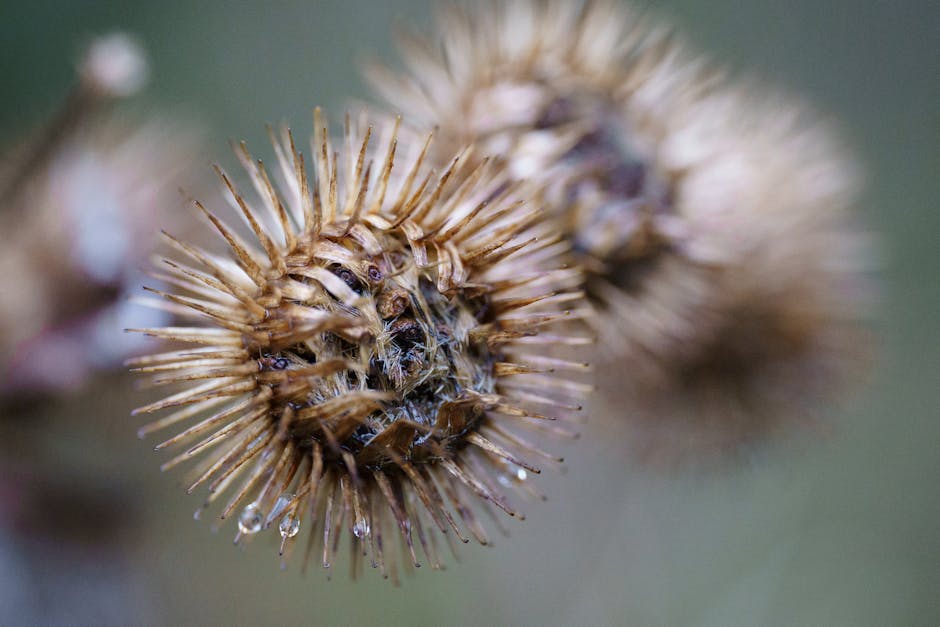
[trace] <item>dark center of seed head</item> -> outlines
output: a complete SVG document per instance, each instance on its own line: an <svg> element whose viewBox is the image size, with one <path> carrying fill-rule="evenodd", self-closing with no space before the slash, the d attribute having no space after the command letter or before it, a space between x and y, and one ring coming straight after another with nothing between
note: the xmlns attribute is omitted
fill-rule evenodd
<svg viewBox="0 0 940 627"><path fill-rule="evenodd" d="M364 384L368 389L393 393L398 399L373 414L349 436L361 446L401 417L428 425L434 425L441 410L463 395L468 385L485 385L477 391L484 393L493 392L485 382L492 380L487 374L494 360L486 349L475 345L451 346L450 339L462 311L487 319L491 317L487 297L481 296L452 300L439 293L433 280L422 276L417 287L427 306L428 319L418 316L412 306L412 296L406 288L388 283L381 269L375 265L366 265L363 279L350 269L338 263L326 268L357 294L373 292L377 312L387 325L386 331L391 342L400 351L382 359L375 354L369 355L369 370L363 375L346 374L350 390ZM332 333L326 333L315 346L302 342L279 353L260 357L259 362L264 370L285 370L298 360L313 364L327 355L342 355L356 361L369 344L353 344ZM297 410L317 404L326 390L311 389L305 399L295 398L288 403ZM428 355L428 342L434 339L446 338L441 350ZM414 382L419 370L429 369L418 387L406 391ZM467 350L471 359L455 360L453 350ZM474 419L468 412L458 423L467 427ZM300 437L308 437L314 433L301 429L294 434ZM457 367L470 368L469 372L457 371Z"/></svg>
<svg viewBox="0 0 940 627"><path fill-rule="evenodd" d="M567 187L566 196L574 207L587 196L595 205L572 234L572 249L584 255L589 272L597 272L606 280L630 292L642 289L645 279L670 249L668 242L657 233L654 217L672 210L672 190L652 169L647 159L636 149L630 128L619 111L608 105L602 97L582 98L560 96L549 102L538 114L535 125L539 129L551 129L578 119L591 119L595 124L560 160L583 173ZM587 291L593 292L590 279Z"/></svg>

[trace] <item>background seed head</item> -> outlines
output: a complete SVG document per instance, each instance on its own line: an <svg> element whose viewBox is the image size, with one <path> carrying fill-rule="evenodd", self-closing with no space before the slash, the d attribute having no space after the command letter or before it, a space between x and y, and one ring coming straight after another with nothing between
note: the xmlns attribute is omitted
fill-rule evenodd
<svg viewBox="0 0 940 627"><path fill-rule="evenodd" d="M586 291L596 313L591 318L602 356L625 367L605 370L614 380L598 381L608 393L611 419L628 422L645 452L663 448L668 458L719 450L724 454L790 424L807 421L865 367L867 334L860 321L871 299L869 241L854 213L858 177L851 162L825 125L799 104L752 81L731 82L707 62L689 53L674 35L623 6L607 1L497 0L472 9L453 7L442 12L432 37L408 36L401 43L407 70L400 74L375 65L369 73L378 91L396 109L407 110L416 127L436 128L447 143L475 142L502 159L512 176L543 181L546 207L571 246L571 258L586 270Z"/></svg>

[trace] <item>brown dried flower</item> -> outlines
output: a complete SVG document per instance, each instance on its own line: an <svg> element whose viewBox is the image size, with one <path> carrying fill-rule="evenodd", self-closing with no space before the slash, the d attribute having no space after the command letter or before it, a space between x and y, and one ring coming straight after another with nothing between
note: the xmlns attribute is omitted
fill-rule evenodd
<svg viewBox="0 0 940 627"><path fill-rule="evenodd" d="M486 159L472 166L469 151L456 156L438 177L425 163L430 140L414 145L397 142L398 128L347 124L338 152L317 110L311 176L288 130L273 138L281 184L275 187L267 170L241 146L236 150L258 197L250 201L220 169L228 196L261 247L250 243L208 210L205 214L232 250L230 260L167 236L184 261L168 258L162 279L180 289L178 293L162 293L165 309L203 322L199 325L139 330L171 341L199 345L134 360L135 370L154 374L156 384L183 383L186 388L135 412L173 411L142 429L142 435L194 420L193 424L156 448L183 448L164 468L201 456L188 490L208 485L207 506L230 491L220 517L238 516L237 543L275 524L281 532L281 552L290 551L300 528L309 527L306 558L316 549L326 567L332 563L344 528L348 533L355 571L364 552L385 575L397 571L388 553L397 536L409 564L419 565L412 541L415 534L433 568L440 565L435 527L448 539L467 540L452 511L481 544L489 541L474 512L497 508L518 517L502 488L513 487L538 495L527 479L536 459L558 462L515 433L517 427L564 433L549 418L576 410L585 387L568 376L584 369L584 364L546 355L549 345L585 343L580 336L552 333L551 328L580 314L566 308L578 304L579 273L562 267L564 248L540 222L538 208L520 202L504 171Z"/></svg>
<svg viewBox="0 0 940 627"><path fill-rule="evenodd" d="M751 84L733 85L707 64L687 53L672 35L611 0L495 0L472 10L452 6L441 15L433 38L407 37L401 42L408 71L400 74L375 66L370 75L382 96L419 128L437 128L444 147L475 142L485 154L497 154L514 177L545 183L547 209L571 245L573 259L586 269L586 291L598 314L590 319L609 358L622 364L601 381L618 420L628 419L639 439L670 456L714 448L726 452L816 410L860 365L858 346L865 337L858 320L867 296L866 242L853 217L855 173L824 127L792 103Z"/></svg>

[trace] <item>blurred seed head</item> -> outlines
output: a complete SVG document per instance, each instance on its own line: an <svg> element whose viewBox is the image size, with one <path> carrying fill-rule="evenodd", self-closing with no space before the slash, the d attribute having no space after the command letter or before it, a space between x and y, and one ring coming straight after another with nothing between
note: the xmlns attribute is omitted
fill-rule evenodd
<svg viewBox="0 0 940 627"><path fill-rule="evenodd" d="M869 242L855 215L858 174L827 128L800 105L753 82L732 83L702 59L689 53L673 34L613 1L495 0L473 8L450 7L441 14L432 37L403 36L401 45L407 70L399 74L376 64L369 75L382 96L419 128L435 128L443 146L475 144L499 156L512 176L544 183L547 211L572 246L571 258L586 270L586 291L597 313L591 319L606 357L623 367L605 369L611 417L628 423L642 451L656 458L684 458L688 453L725 456L790 424L809 421L865 367L867 334L860 321L871 295Z"/></svg>
<svg viewBox="0 0 940 627"><path fill-rule="evenodd" d="M344 534L348 539L355 574L365 553L385 576L397 577L396 544L406 567L419 564L415 539L433 568L440 567L438 530L453 550L455 540L489 542L477 515L497 509L519 517L505 489L540 496L527 478L540 464L560 462L518 434L518 429L568 434L553 421L575 412L587 387L575 380L586 365L547 354L552 346L585 344L582 337L552 330L577 316L579 273L563 268L564 247L539 218L537 207L521 202L504 169L461 152L438 174L427 164L428 142L398 142L398 127L346 121L342 140L335 143L317 110L309 161L298 151L289 130L272 137L277 164L272 174L241 145L235 149L255 193L243 194L225 172L218 170L226 195L250 236L203 210L230 250L227 258L167 236L178 255L166 260L158 277L176 288L153 305L194 322L140 330L182 347L131 362L137 371L151 373L155 385L175 384L183 389L136 412L170 411L143 429L142 434L186 424L190 426L156 447L180 450L163 468L200 458L190 477L189 491L208 485L207 507L228 494L219 517L237 519L236 544L272 526L279 530L285 561L301 531L308 533L304 563L313 556L329 568Z"/></svg>
<svg viewBox="0 0 940 627"><path fill-rule="evenodd" d="M138 92L147 82L149 70L146 56L143 49L138 42L127 34L118 32L96 39L90 46L79 69L82 81L91 89L96 90L105 96L116 97L128 97Z"/></svg>
<svg viewBox="0 0 940 627"><path fill-rule="evenodd" d="M114 340L112 328L156 320L125 302L131 286L139 282L140 268L152 248L154 223L180 223L182 212L174 214L170 208L181 205L178 188L191 180L185 174L199 143L192 132L165 121L137 121L117 116L108 108L117 98L133 95L146 78L146 61L140 48L124 34L113 34L93 41L78 68L78 81L58 111L41 128L0 153L0 283L6 295L0 302L0 395L78 387L95 369L118 366L140 341Z"/></svg>

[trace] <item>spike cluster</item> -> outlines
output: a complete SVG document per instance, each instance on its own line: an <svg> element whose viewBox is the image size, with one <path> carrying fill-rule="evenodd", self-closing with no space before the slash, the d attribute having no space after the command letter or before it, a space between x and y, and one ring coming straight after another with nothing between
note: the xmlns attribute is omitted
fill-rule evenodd
<svg viewBox="0 0 940 627"><path fill-rule="evenodd" d="M579 315L579 273L562 265L566 247L540 223L538 209L517 200L520 189L496 164L459 153L439 175L427 165L430 139L414 145L397 141L399 125L373 127L347 119L342 144L337 148L317 110L310 175L289 131L272 134L280 186L242 144L235 149L256 193L253 201L219 168L228 199L256 243L197 203L231 251L227 258L166 236L178 256L166 259L159 278L179 289L150 304L199 321L195 325L136 330L185 346L132 361L135 370L153 375L155 384L181 384L185 389L139 409L135 413L170 412L141 429L142 434L189 425L157 447L179 450L164 469L198 458L188 489L209 488L206 508L225 495L220 518L238 518L237 543L274 524L280 529L282 554L291 553L299 529L309 529L304 562L314 554L328 568L343 536L349 537L354 573L364 553L386 576L397 572L390 545L400 544L406 566L419 563L414 537L432 567L439 567L437 531L448 540L489 542L476 513L497 510L521 518L505 492L506 486L537 496L526 475L539 472L536 462L560 462L518 434L519 429L570 435L556 420L575 413L587 387L575 380L587 365L559 357L548 347L585 344L585 338L552 330Z"/></svg>
<svg viewBox="0 0 940 627"><path fill-rule="evenodd" d="M600 338L601 354L624 365L602 382L618 420L627 419L663 448L722 450L762 438L776 427L814 414L866 361L857 349L867 338L860 321L870 297L866 240L853 215L856 173L827 130L797 106L753 84L732 85L700 58L689 55L670 33L611 0L493 0L473 9L453 6L442 12L433 38L406 36L401 45L408 71L399 74L376 65L370 76L382 96L419 128L437 128L444 147L476 143L484 153L497 154L515 179L532 179L546 185L546 210L571 245L573 263L585 268L585 290L597 314L589 319Z"/></svg>

